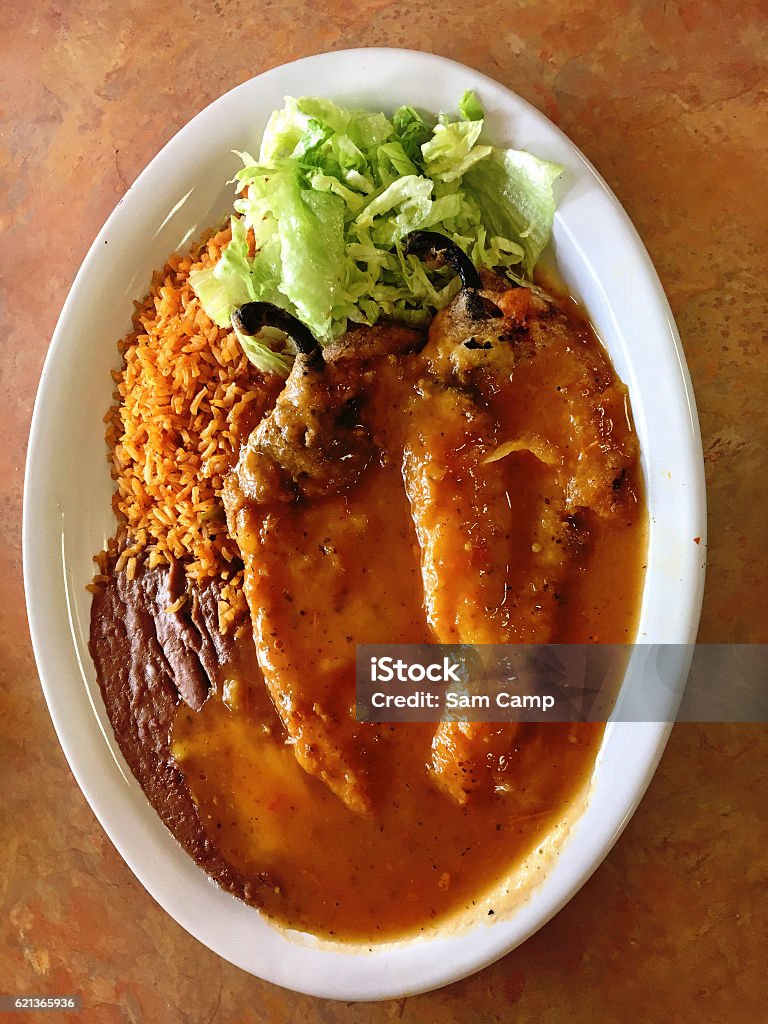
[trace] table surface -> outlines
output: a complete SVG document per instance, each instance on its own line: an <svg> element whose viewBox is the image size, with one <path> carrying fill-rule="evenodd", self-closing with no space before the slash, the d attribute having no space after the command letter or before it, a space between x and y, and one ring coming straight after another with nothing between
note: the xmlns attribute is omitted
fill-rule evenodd
<svg viewBox="0 0 768 1024"><path fill-rule="evenodd" d="M4 0L0 69L0 218L5 243L0 295L1 395L4 443L0 451L2 502L0 558L0 737L2 868L0 872L0 993L84 993L88 1022L283 1022L544 1022L681 1022L768 1021L764 984L768 858L768 734L764 726L677 725L651 788L626 832L595 876L557 917L525 945L482 973L434 994L373 1005L326 1002L285 992L240 972L197 943L156 906L115 852L76 786L55 738L40 690L28 637L21 577L20 530L24 454L35 389L51 333L76 269L105 217L154 153L198 110L230 87L272 66L316 52L373 44L435 51L480 69L525 97L565 131L607 179L635 223L663 280L681 333L698 400L708 475L710 522L709 570L701 630L702 641L765 642L768 599L765 547L768 502L765 338L766 308L767 24L761 0L743 0L734 12L715 0L523 0L442 1L326 0L321 12L303 0L159 4L145 0Z"/></svg>

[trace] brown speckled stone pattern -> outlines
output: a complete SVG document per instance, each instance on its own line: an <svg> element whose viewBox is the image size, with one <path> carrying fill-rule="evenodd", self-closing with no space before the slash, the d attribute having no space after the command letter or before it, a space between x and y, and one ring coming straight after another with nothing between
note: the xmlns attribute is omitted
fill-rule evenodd
<svg viewBox="0 0 768 1024"><path fill-rule="evenodd" d="M763 726L678 726L644 803L617 846L587 886L544 930L496 966L438 993L379 1005L328 1003L287 993L245 975L199 945L157 907L115 853L75 785L57 743L37 682L24 614L19 535L24 452L35 387L54 323L80 261L107 214L152 155L200 108L231 86L269 67L313 52L362 45L395 45L436 51L481 69L524 96L562 127L602 172L636 223L665 284L681 331L698 398L707 462L710 509L709 571L701 635L707 641L765 641L768 600L764 526L768 504L765 335L768 226L765 179L768 124L766 10L759 0L730 5L710 0L409 1L357 0L156 3L148 0L3 0L0 42L0 166L2 406L0 557L0 837L0 992L84 993L87 1022L334 1022L581 1024L753 1024L768 1021L765 981L768 855L768 733Z"/></svg>

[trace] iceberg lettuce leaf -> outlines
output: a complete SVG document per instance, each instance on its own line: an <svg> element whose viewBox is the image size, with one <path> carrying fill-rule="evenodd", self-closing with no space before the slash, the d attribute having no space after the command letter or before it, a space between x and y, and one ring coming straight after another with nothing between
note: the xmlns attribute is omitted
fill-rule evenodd
<svg viewBox="0 0 768 1024"><path fill-rule="evenodd" d="M550 237L556 205L553 190L554 182L562 172L562 167L554 163L542 160L524 151L494 149L487 159L470 169L463 183L466 193L475 199L480 209L482 220L490 234L512 241L520 246L524 252L523 267L527 274L531 273Z"/></svg>

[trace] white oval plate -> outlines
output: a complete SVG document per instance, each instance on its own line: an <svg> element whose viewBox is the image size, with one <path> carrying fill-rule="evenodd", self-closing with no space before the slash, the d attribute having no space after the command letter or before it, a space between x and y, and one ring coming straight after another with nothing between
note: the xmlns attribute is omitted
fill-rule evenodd
<svg viewBox="0 0 768 1024"><path fill-rule="evenodd" d="M668 304L645 249L619 203L584 157L543 115L491 79L459 64L432 55L392 49L361 49L314 56L267 72L227 93L199 114L164 147L125 195L93 243L63 308L43 370L31 429L24 502L24 571L31 634L43 688L59 738L78 783L111 840L147 890L182 926L227 960L264 979L309 994L345 1000L383 999L429 990L475 972L522 942L562 907L602 861L638 804L666 744L667 724L611 725L605 735L587 808L544 881L515 913L468 932L378 946L362 954L283 934L253 910L213 886L164 828L126 767L106 716L87 649L92 557L113 530L102 418L111 401L110 370L118 365L115 341L129 330L133 300L146 293L153 270L229 210L233 191L226 183L239 165L231 150L255 150L268 116L288 96L324 94L341 103L391 111L405 102L430 111L453 110L465 89L475 89L488 112L487 135L495 143L512 145L564 164L552 245L561 275L586 307L630 393L642 450L652 528L639 638L656 642L693 642L702 593L705 514L701 444L688 372Z"/></svg>

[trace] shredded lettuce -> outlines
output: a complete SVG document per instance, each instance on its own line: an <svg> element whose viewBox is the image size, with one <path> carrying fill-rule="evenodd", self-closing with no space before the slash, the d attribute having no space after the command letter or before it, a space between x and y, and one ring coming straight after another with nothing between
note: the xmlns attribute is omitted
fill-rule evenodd
<svg viewBox="0 0 768 1024"><path fill-rule="evenodd" d="M232 311L241 305L256 298L250 263L248 259L248 246L245 222L237 218L232 218L232 239L213 268L191 272L190 283L205 310L212 320L220 326L228 325Z"/></svg>
<svg viewBox="0 0 768 1024"><path fill-rule="evenodd" d="M459 103L459 111L464 119L470 121L475 121L484 119L484 111L473 91L467 90L463 95Z"/></svg>
<svg viewBox="0 0 768 1024"><path fill-rule="evenodd" d="M191 283L208 315L220 326L229 326L234 309L252 299L273 302L298 316L323 344L345 331L349 323L373 324L380 317L422 325L455 294L459 284L449 269L430 271L415 257L403 255L402 240L410 231L427 228L445 234L463 248L477 266L510 268L527 278L549 239L555 208L552 185L562 168L525 152L494 147L481 140L485 113L473 91L460 99L458 117L427 118L410 106L402 106L389 118L382 113L345 109L325 98L290 98L268 121L257 158L240 152L244 167L237 173L232 238L215 267L191 274ZM243 351L264 372L288 372L292 356L256 339L238 335Z"/></svg>
<svg viewBox="0 0 768 1024"><path fill-rule="evenodd" d="M293 355L286 351L279 351L274 348L265 340L246 334L238 325L233 317L231 324L243 352L254 365L263 372L286 376L290 371L293 361ZM284 342L281 338L281 347Z"/></svg>

